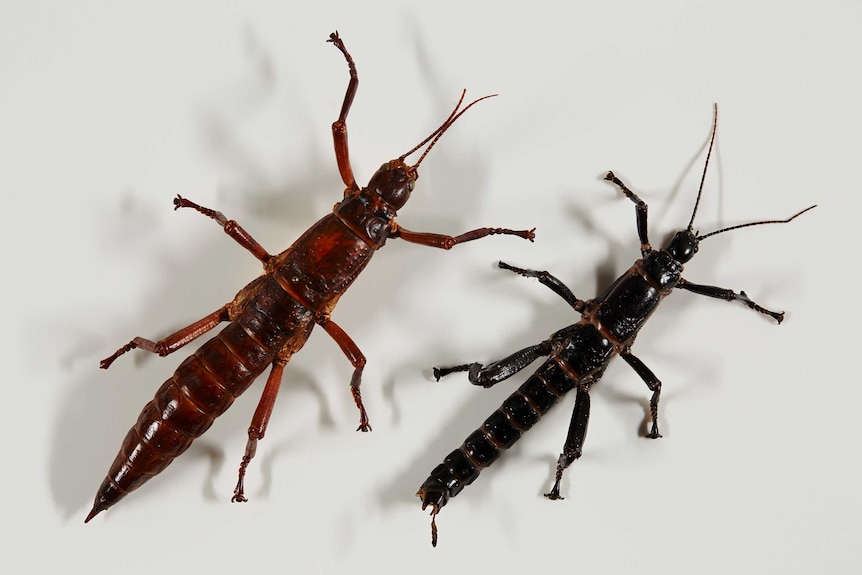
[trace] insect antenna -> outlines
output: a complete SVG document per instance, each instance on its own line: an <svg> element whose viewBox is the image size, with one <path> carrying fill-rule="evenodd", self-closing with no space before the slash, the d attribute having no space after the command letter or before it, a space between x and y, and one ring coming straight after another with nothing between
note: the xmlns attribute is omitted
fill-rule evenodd
<svg viewBox="0 0 862 575"><path fill-rule="evenodd" d="M804 213L818 206L816 205L812 205L798 212L789 218L781 220L764 220L731 226L696 237L698 241L700 241L706 238L725 232L737 229L753 226L765 224L788 223Z"/></svg>
<svg viewBox="0 0 862 575"><path fill-rule="evenodd" d="M460 106L463 102L466 92L466 88L462 93L457 104L446 120L426 138L410 150L398 158L403 161L408 156L416 151L430 141L431 142L422 154L417 162L411 168L416 169L441 137L461 115L478 102L489 98L497 96L497 94L486 95L473 101L459 111Z"/></svg>
<svg viewBox="0 0 862 575"><path fill-rule="evenodd" d="M707 155L695 204L687 230L691 231L701 198L707 170L714 144L717 126L717 103L714 103L714 114L711 138Z"/></svg>
<svg viewBox="0 0 862 575"><path fill-rule="evenodd" d="M696 201L694 209L689 223L687 229L691 232L701 197L708 166L711 155L713 149L717 126L717 104L714 103L714 115L712 133ZM783 220L764 220L731 226L714 231L707 234L697 236L696 238L699 242L706 238L725 232L741 228L765 224L783 223L787 223L806 212L816 207L816 205L812 205Z"/></svg>

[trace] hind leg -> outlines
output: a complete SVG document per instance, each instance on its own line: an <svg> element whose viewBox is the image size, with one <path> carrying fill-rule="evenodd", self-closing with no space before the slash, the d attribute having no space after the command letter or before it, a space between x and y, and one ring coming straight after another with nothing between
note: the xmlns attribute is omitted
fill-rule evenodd
<svg viewBox="0 0 862 575"><path fill-rule="evenodd" d="M454 372L469 371L468 380L473 384L488 388L516 374L540 357L548 356L552 350L552 346L550 340L525 348L503 359L485 366L479 363L466 364L452 367L433 367L433 375L438 381L442 377Z"/></svg>
<svg viewBox="0 0 862 575"><path fill-rule="evenodd" d="M569 465L580 457L587 430L590 410L590 399L588 391L578 388L573 413L563 451L559 457L555 477L555 482L550 492L544 495L550 499L555 500L564 499L560 494L560 485L564 471Z"/></svg>

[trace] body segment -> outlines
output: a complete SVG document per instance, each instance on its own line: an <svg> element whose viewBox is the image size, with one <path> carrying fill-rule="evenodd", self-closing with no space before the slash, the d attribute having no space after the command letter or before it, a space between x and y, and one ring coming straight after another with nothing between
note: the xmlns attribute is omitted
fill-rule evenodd
<svg viewBox="0 0 862 575"><path fill-rule="evenodd" d="M264 276L257 283L252 298L234 321L182 362L173 375L159 389L152 400L144 406L136 423L129 431L99 490L94 507L88 519L110 506L163 470L209 428L217 417L226 411L237 397L247 389L272 361L275 354L284 349L298 350L306 341L314 325L314 315L286 294L272 277Z"/></svg>

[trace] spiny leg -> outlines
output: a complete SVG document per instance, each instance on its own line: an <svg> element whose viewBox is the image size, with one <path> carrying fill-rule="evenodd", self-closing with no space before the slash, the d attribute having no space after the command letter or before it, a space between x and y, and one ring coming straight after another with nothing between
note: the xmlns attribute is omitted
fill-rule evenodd
<svg viewBox="0 0 862 575"><path fill-rule="evenodd" d="M692 292L697 294L724 300L729 302L734 301L740 301L750 308L758 312L773 318L779 325L782 321L784 316L784 312L774 312L766 309L760 306L750 299L743 290L736 294L733 290L718 287L691 283L681 278L676 287Z"/></svg>
<svg viewBox="0 0 862 575"><path fill-rule="evenodd" d="M413 232L395 224L389 235L390 238L399 238L412 243L448 250L459 244L483 238L490 235L514 235L534 242L535 234L535 228L528 230L514 230L502 228L480 228L455 236L423 232Z"/></svg>
<svg viewBox="0 0 862 575"><path fill-rule="evenodd" d="M442 377L454 372L469 371L469 381L473 384L488 388L512 376L526 367L540 357L548 356L553 350L551 339L539 344L528 347L516 352L505 358L486 366L479 363L466 364L447 368L433 367L433 374L437 381Z"/></svg>
<svg viewBox="0 0 862 575"><path fill-rule="evenodd" d="M351 379L350 388L356 405L360 412L360 424L357 430L365 432L372 431L365 408L362 401L360 390L362 372L366 363L366 358L358 347L342 328L341 328L327 317L318 321L319 325L331 336L354 367L354 372Z"/></svg>
<svg viewBox="0 0 862 575"><path fill-rule="evenodd" d="M284 368L289 358L289 355L285 357L278 356L273 360L272 368L259 403L253 416L248 432L248 440L238 473L238 481L231 502L246 502L247 499L244 494L244 480L247 468L251 460L255 455L258 441L264 437L267 426L272 414L275 402L281 383Z"/></svg>
<svg viewBox="0 0 862 575"><path fill-rule="evenodd" d="M628 352L622 352L620 355L635 371L642 379L653 393L650 402L651 429L647 436L649 438L658 438L662 437L658 429L658 405L661 389L661 382L654 374L640 359Z"/></svg>
<svg viewBox="0 0 862 575"><path fill-rule="evenodd" d="M606 175L604 179L612 182L620 188L624 195L636 204L637 229L641 245L641 251L644 256L652 249L648 240L648 205L642 200L610 171Z"/></svg>
<svg viewBox="0 0 862 575"><path fill-rule="evenodd" d="M330 35L328 42L333 43L343 54L347 62L349 69L350 78L339 117L332 125L332 132L337 163L342 180L348 189L355 190L357 187L350 163L346 119L358 88L358 75L355 64L336 31Z"/></svg>
<svg viewBox="0 0 862 575"><path fill-rule="evenodd" d="M555 293L561 297L577 312L582 312L586 303L582 300L579 300L568 287L560 280L548 272L526 269L515 267L501 261L497 264L499 268L509 270L525 277L532 277L537 278L540 283L548 287Z"/></svg>
<svg viewBox="0 0 862 575"><path fill-rule="evenodd" d="M219 323L230 320L229 303L221 308L201 319L156 342L142 337L137 337L119 349L112 355L100 362L100 369L108 369L113 362L121 355L134 349L139 348L163 357L171 354L202 335L216 327Z"/></svg>
<svg viewBox="0 0 862 575"><path fill-rule="evenodd" d="M550 499L555 500L565 499L560 495L560 486L564 470L574 461L582 456L582 449L588 426L590 407L590 399L588 390L578 388L573 413L563 451L558 458L554 484L550 492L544 495Z"/></svg>
<svg viewBox="0 0 862 575"><path fill-rule="evenodd" d="M212 219L222 226L226 234L232 238L239 244L253 255L265 265L273 257L245 230L234 220L229 220L220 212L199 205L178 195L173 201L175 210L181 208L191 208Z"/></svg>

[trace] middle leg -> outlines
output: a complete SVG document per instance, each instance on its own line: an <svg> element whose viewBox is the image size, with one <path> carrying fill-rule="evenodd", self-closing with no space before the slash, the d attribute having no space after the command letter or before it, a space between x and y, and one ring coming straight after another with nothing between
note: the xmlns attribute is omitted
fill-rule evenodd
<svg viewBox="0 0 862 575"><path fill-rule="evenodd" d="M185 208L191 208L208 217L214 220L222 227L226 234L247 250L266 266L273 256L268 253L251 235L234 220L228 220L221 212L204 207L197 204L178 195L174 200L174 209Z"/></svg>
<svg viewBox="0 0 862 575"><path fill-rule="evenodd" d="M366 363L366 359L364 355L355 343L341 327L327 317L322 319L317 323L331 336L354 367L354 372L351 379L350 388L356 405L360 412L360 425L356 430L366 432L372 430L369 421L361 396L360 389L362 372Z"/></svg>
<svg viewBox="0 0 862 575"><path fill-rule="evenodd" d="M637 357L627 351L620 354L623 359L629 364L642 379L653 393L650 402L651 429L647 436L649 438L658 438L662 437L658 429L658 405L661 389L661 382L647 366Z"/></svg>

